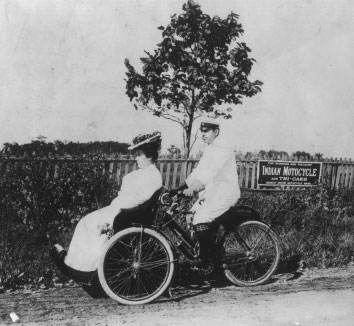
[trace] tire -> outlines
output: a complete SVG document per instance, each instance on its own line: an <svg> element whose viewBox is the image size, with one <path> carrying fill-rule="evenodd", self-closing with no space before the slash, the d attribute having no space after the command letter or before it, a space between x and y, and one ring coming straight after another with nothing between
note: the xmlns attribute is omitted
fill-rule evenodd
<svg viewBox="0 0 354 326"><path fill-rule="evenodd" d="M247 221L236 227L233 227L225 233L223 244L223 253L221 259L223 270L225 275L229 281L236 285L243 286L253 286L265 283L274 273L278 266L280 259L280 248L278 239L276 233L267 225L258 221ZM243 239L244 244L241 243Z"/></svg>
<svg viewBox="0 0 354 326"><path fill-rule="evenodd" d="M140 227L131 227L121 231L116 234L108 241L103 250L104 254L101 257L98 266L98 273L100 282L107 295L120 303L130 305L144 304L152 301L159 297L169 286L173 277L175 269L174 255L171 246L164 236L152 229Z"/></svg>

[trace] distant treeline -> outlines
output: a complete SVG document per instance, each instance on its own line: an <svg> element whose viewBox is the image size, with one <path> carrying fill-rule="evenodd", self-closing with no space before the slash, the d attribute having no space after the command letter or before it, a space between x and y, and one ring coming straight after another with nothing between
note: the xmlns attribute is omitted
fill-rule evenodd
<svg viewBox="0 0 354 326"><path fill-rule="evenodd" d="M240 152L239 159L257 159L261 158L274 159L286 159L290 157L295 157L299 159L306 160L313 160L311 159L319 160L323 159L323 154L321 153L316 153L313 155L307 152L303 151L299 151L293 152L289 154L288 152L284 151L268 150L270 151L261 150L260 151L252 152L248 152L244 155Z"/></svg>
<svg viewBox="0 0 354 326"><path fill-rule="evenodd" d="M85 142L64 142L57 140L53 142L46 142L43 136L31 142L23 144L13 143L5 143L0 153L2 157L23 157L34 158L43 157L47 158L66 157L76 158L81 157L88 157L93 156L113 158L128 154L128 150L129 144L115 141L98 141L83 143Z"/></svg>
<svg viewBox="0 0 354 326"><path fill-rule="evenodd" d="M47 142L45 137L41 136L29 143L22 144L14 143L5 143L0 153L0 157L7 158L15 157L20 158L56 158L60 157L75 158L91 157L104 158L112 158L129 157L129 153L128 148L130 144L113 141L75 142L61 141L57 140L53 142ZM324 157L320 152L313 155L304 151L297 151L292 153L288 153L284 151L268 150L270 151L260 150L261 151L246 152L236 151L236 158L249 160L256 159L283 159L287 157L297 157L306 160L315 159L320 160ZM172 144L165 153L161 153L161 157L166 158L183 158L182 150ZM202 154L197 152L197 159Z"/></svg>

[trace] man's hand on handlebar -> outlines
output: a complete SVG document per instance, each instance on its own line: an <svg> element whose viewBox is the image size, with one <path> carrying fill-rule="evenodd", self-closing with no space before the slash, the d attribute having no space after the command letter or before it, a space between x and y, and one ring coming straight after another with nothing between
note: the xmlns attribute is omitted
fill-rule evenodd
<svg viewBox="0 0 354 326"><path fill-rule="evenodd" d="M176 195L180 195L184 193L183 192L187 187L188 186L184 183L183 185L178 188L170 190L169 193L170 196L173 197Z"/></svg>
<svg viewBox="0 0 354 326"><path fill-rule="evenodd" d="M188 197L191 197L195 194L205 189L205 185L199 180L198 179L194 179L189 187L183 191L183 194Z"/></svg>
<svg viewBox="0 0 354 326"><path fill-rule="evenodd" d="M185 184L178 188L170 191L169 193L171 197L174 197L176 195L180 195L182 194L187 197L191 197L195 194L203 190L204 190L205 186L200 180L196 179L195 178L189 187Z"/></svg>
<svg viewBox="0 0 354 326"><path fill-rule="evenodd" d="M169 191L169 195L171 198L177 195L177 196L181 196L192 197L194 195L194 191L189 188L182 190L177 189L173 189Z"/></svg>
<svg viewBox="0 0 354 326"><path fill-rule="evenodd" d="M194 190L190 188L188 188L183 191L183 195L185 195L187 197L192 197L194 194Z"/></svg>
<svg viewBox="0 0 354 326"><path fill-rule="evenodd" d="M177 189L173 189L168 192L168 193L171 198L177 195L180 195L184 192L181 190Z"/></svg>

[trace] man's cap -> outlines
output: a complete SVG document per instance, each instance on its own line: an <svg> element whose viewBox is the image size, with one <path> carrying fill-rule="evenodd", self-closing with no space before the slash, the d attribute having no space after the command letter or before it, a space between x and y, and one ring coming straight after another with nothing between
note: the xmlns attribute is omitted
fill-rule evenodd
<svg viewBox="0 0 354 326"><path fill-rule="evenodd" d="M204 128L211 129L218 129L220 128L219 124L215 119L209 118L203 118L205 119L201 120L200 127L200 129Z"/></svg>
<svg viewBox="0 0 354 326"><path fill-rule="evenodd" d="M161 141L161 133L159 132L153 132L155 133L147 134L140 134L133 139L133 146L132 144L129 148L128 146L128 150L132 150L137 149L143 146L152 144L156 144L160 145Z"/></svg>

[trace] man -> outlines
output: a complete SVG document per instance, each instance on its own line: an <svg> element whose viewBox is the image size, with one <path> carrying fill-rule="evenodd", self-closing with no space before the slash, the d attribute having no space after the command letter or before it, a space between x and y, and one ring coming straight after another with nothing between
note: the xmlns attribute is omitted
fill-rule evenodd
<svg viewBox="0 0 354 326"><path fill-rule="evenodd" d="M218 218L237 202L240 196L240 191L238 183L238 177L234 151L219 141L220 128L218 123L214 120L209 119L201 121L200 130L202 139L206 147L197 167L189 176L185 181L188 188L183 191L184 195L191 196L198 192L198 199L191 209L195 212L193 223L200 246L200 267L204 268L208 266L209 252L209 243L211 240L211 222Z"/></svg>

